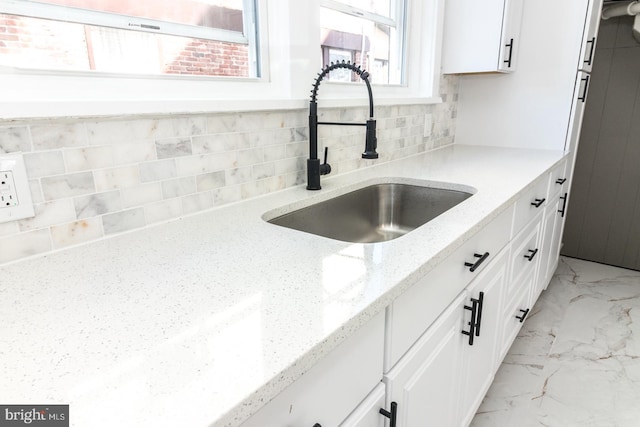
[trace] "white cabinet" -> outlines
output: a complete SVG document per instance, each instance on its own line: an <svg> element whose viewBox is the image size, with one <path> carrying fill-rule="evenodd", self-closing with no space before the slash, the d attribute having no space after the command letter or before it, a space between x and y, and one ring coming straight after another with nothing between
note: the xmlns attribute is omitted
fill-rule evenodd
<svg viewBox="0 0 640 427"><path fill-rule="evenodd" d="M341 427L384 427L386 418L380 414L380 408L385 408L386 389L384 383L380 383L340 426Z"/></svg>
<svg viewBox="0 0 640 427"><path fill-rule="evenodd" d="M313 427L316 423L323 427L339 426L347 418L381 381L384 338L384 313L382 312L368 322L321 360L317 364L245 422L241 427L285 427L290 426Z"/></svg>
<svg viewBox="0 0 640 427"><path fill-rule="evenodd" d="M502 317L502 295L507 276L509 246L497 252L485 265L478 257L477 271L469 262L461 261L466 271L476 275L469 285L425 332L384 377L388 392L387 403L396 402L398 406L397 427L420 427L425 425L446 426L467 425L471 420L490 384L499 363L498 352L501 333L500 321ZM483 231L492 229L493 224L497 223L508 230L510 222L498 218ZM432 284L441 288L456 286L450 282ZM512 214L513 210L508 208L507 213ZM457 259L458 250L452 256ZM395 330L388 327L387 332Z"/></svg>
<svg viewBox="0 0 640 427"><path fill-rule="evenodd" d="M442 73L510 72L515 71L519 44L519 38L523 6L523 0L447 0L445 7L445 17L443 43Z"/></svg>
<svg viewBox="0 0 640 427"><path fill-rule="evenodd" d="M511 235L511 229L514 207L510 206L466 242L432 271L425 275L387 308L387 319L385 339L385 355L384 372L389 371L438 317L447 306L494 258L509 242ZM487 252L489 256L472 272L464 264L480 260L474 254L483 255Z"/></svg>
<svg viewBox="0 0 640 427"><path fill-rule="evenodd" d="M582 59L581 51L586 20L590 20L592 15L588 14L589 0L534 0L525 2L518 55L518 71L507 75L466 75L460 79L458 113L456 127L456 143L475 145L492 145L559 150L564 150L571 111L577 70Z"/></svg>
<svg viewBox="0 0 640 427"><path fill-rule="evenodd" d="M582 123L590 79L590 74L582 71L578 71L576 77L572 106L565 145L565 152L575 153L578 144Z"/></svg>
<svg viewBox="0 0 640 427"><path fill-rule="evenodd" d="M581 61L578 68L585 71L590 72L592 68L594 57L600 20L603 0L590 0L589 2L587 19L584 32L581 51Z"/></svg>
<svg viewBox="0 0 640 427"><path fill-rule="evenodd" d="M460 336L465 346L462 356L462 387L458 398L460 406L459 411L462 417L459 424L465 426L470 423L492 381L500 362L498 357L501 328L500 323L502 316L502 295L507 276L509 251L505 248L494 260L472 283L467 290L469 299L465 302L464 309L465 313L464 320L466 331L474 333ZM475 311L475 321L473 316Z"/></svg>
<svg viewBox="0 0 640 427"><path fill-rule="evenodd" d="M535 297L547 286L558 265L560 248L564 222L564 214L566 210L568 194L567 189L569 186L568 174L570 173L567 161L573 157L569 155L568 159L560 163L551 171L549 187L549 203L545 211L543 223L543 238L541 246L541 250L542 254L536 287Z"/></svg>
<svg viewBox="0 0 640 427"><path fill-rule="evenodd" d="M467 296L464 292L449 307L423 336L415 344L401 360L384 378L388 391L387 403L397 402L398 410L397 427L419 427L427 425L440 426L456 426L458 414L457 406L460 386L460 359L463 348L461 336L463 313L462 307Z"/></svg>

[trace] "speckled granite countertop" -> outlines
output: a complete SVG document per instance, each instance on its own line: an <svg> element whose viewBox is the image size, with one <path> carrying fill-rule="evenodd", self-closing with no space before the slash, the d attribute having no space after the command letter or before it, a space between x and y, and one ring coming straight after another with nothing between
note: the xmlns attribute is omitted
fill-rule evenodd
<svg viewBox="0 0 640 427"><path fill-rule="evenodd" d="M220 208L166 224L0 268L0 403L70 403L72 426L237 426L261 407L443 259L510 204L529 183L561 160L563 153L552 151L455 146L343 175L323 177L323 191L310 193L302 186ZM443 182L477 189L471 198L403 237L381 244L350 244L270 225L261 218L274 209L297 207L344 192L365 181L384 181L389 178Z"/></svg>

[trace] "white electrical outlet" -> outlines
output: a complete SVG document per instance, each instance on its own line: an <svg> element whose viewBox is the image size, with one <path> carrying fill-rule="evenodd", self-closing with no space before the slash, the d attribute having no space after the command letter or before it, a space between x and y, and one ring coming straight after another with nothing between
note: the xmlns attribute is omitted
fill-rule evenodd
<svg viewBox="0 0 640 427"><path fill-rule="evenodd" d="M22 155L0 155L0 222L7 222L35 216L25 167Z"/></svg>

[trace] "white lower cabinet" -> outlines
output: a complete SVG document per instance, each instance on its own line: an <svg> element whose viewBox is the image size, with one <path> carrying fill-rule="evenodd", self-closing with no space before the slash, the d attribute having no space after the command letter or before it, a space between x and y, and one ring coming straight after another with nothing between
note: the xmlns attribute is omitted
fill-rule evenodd
<svg viewBox="0 0 640 427"><path fill-rule="evenodd" d="M473 330L475 336L465 335L458 336L465 345L462 354L462 386L458 398L461 405L459 411L462 417L458 425L467 426L471 421L492 381L500 361L498 356L501 333L500 322L502 318L502 297L508 271L509 251L507 247L494 259L493 263L476 278L468 288L469 298L465 304L465 325L468 331ZM474 303L476 307L476 325L471 328Z"/></svg>
<svg viewBox="0 0 640 427"><path fill-rule="evenodd" d="M478 275L389 372L385 376L384 380L387 385L387 403L396 402L398 406L397 427L453 426L468 425L491 382L498 363L497 350L501 332L499 325L502 315L502 294L507 275L509 249L505 248Z"/></svg>
<svg viewBox="0 0 640 427"><path fill-rule="evenodd" d="M457 404L459 396L460 371L463 343L460 339L464 314L462 309L468 293L463 292L402 358L398 363L384 378L388 392L387 403L396 402L398 406L397 427L456 426L458 413Z"/></svg>
<svg viewBox="0 0 640 427"><path fill-rule="evenodd" d="M389 407L385 406L386 392L385 383L380 383L355 410L339 427L384 427L386 418L380 414L380 409Z"/></svg>
<svg viewBox="0 0 640 427"><path fill-rule="evenodd" d="M382 370L384 338L384 312L381 312L359 329L322 359L312 368L267 404L244 423L241 427L314 427L316 424L321 427L338 427L367 397L380 383L382 376Z"/></svg>

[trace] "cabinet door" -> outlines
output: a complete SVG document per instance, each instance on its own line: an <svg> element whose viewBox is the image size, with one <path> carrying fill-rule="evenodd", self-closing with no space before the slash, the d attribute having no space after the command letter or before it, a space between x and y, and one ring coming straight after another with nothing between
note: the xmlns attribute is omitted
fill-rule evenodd
<svg viewBox="0 0 640 427"><path fill-rule="evenodd" d="M478 322L480 326L479 333L475 334L472 345L470 337L463 335L459 336L464 347L462 375L464 379L460 395L462 419L459 425L467 426L473 417L492 381L499 362L500 335L502 328L499 324L502 317L502 292L506 282L509 252L507 248L498 255L492 264L477 277L468 289L469 297L482 301ZM464 321L465 326L472 322L470 310L465 310ZM469 300L465 306L470 307Z"/></svg>
<svg viewBox="0 0 640 427"><path fill-rule="evenodd" d="M445 17L442 56L442 67L443 73L474 73L481 72L514 71L515 48L519 37L518 33L520 26L523 0L484 0L480 1L458 0L447 0L445 7ZM513 48L505 45L510 43L510 39L514 39ZM512 59L511 64L506 63L510 55Z"/></svg>
<svg viewBox="0 0 640 427"><path fill-rule="evenodd" d="M350 415L380 382L382 371L384 336L384 313L379 313L323 358L302 376L290 385L240 426L245 427L287 427L291 426L310 427L317 423L324 427L338 426Z"/></svg>
<svg viewBox="0 0 640 427"><path fill-rule="evenodd" d="M553 246L558 246L553 244L554 239L558 238L556 227L556 218L558 215L559 201L559 197L554 197L550 202L546 209L543 224L543 235L541 249L541 258L537 284L533 286L530 302L531 306L535 303L542 289L546 287L555 269L555 264L557 260L557 253L554 259L553 250Z"/></svg>
<svg viewBox="0 0 640 427"><path fill-rule="evenodd" d="M520 41L520 32L524 2L523 0L505 0L505 8L502 29L502 35L501 39L502 43L498 63L498 70L509 72L516 70L518 48Z"/></svg>
<svg viewBox="0 0 640 427"><path fill-rule="evenodd" d="M580 69L589 72L591 71L594 58L598 31L600 22L603 0L590 0L583 38L581 52L581 61L578 67Z"/></svg>
<svg viewBox="0 0 640 427"><path fill-rule="evenodd" d="M385 399L386 391L384 383L380 383L367 397L358 407L339 427L384 427L384 421L386 418L380 414L380 408L385 408Z"/></svg>
<svg viewBox="0 0 640 427"><path fill-rule="evenodd" d="M577 149L583 119L586 100L588 92L590 76L589 74L581 71L579 71L576 78L572 108L571 114L568 127L567 138L565 141L565 152L570 152L575 153Z"/></svg>
<svg viewBox="0 0 640 427"><path fill-rule="evenodd" d="M460 360L462 349L461 333L463 312L462 307L467 297L466 293L462 293L410 349L384 378L388 391L387 408L391 402L396 402L398 406L397 427L454 426L459 425L457 405L459 397L460 367Z"/></svg>
<svg viewBox="0 0 640 427"><path fill-rule="evenodd" d="M554 229L554 233L552 239L550 251L550 259L548 265L547 279L544 285L546 287L550 280L558 265L559 258L565 221L565 214L567 209L569 194L565 191L560 197L558 203L558 208L556 211Z"/></svg>

